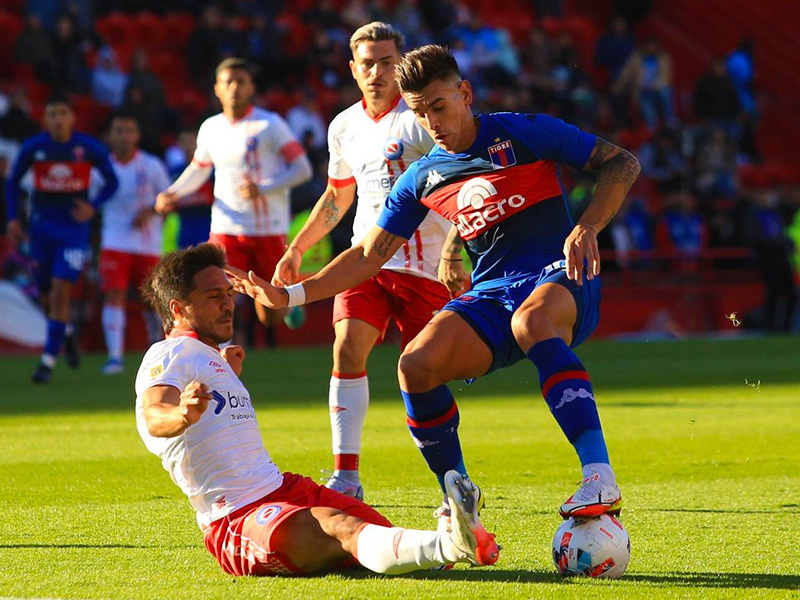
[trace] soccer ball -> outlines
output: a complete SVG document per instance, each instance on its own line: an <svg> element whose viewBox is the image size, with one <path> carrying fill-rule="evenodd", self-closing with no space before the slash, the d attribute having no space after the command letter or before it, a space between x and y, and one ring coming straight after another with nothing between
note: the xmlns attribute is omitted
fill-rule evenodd
<svg viewBox="0 0 800 600"><path fill-rule="evenodd" d="M615 516L603 515L597 518L569 518L560 525L553 540L553 560L558 571L563 577L576 576L599 577L616 579L622 576L628 566L630 558L630 540L627 532Z"/></svg>

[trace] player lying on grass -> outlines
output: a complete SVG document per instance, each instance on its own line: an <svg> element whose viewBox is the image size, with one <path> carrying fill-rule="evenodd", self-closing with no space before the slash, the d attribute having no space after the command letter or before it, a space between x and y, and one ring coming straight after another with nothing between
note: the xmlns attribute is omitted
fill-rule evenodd
<svg viewBox="0 0 800 600"><path fill-rule="evenodd" d="M245 353L241 347L229 346L220 351L218 346L233 336L233 288L224 271L225 251L213 244L204 244L167 255L157 266L145 286L145 293L162 318L167 339L152 345L143 360L136 379L136 426L147 448L162 459L162 464L194 506L207 548L227 573L238 576L309 574L361 565L377 573L398 574L446 566L458 562L489 566L497 560L499 548L478 518L474 487L468 478L454 471L446 474L445 481L454 517L449 532L422 531L393 527L387 518L359 500L319 485L308 478L279 470L264 447L249 392L239 378Z"/></svg>
<svg viewBox="0 0 800 600"><path fill-rule="evenodd" d="M610 463L590 379L573 348L586 339L598 325L601 284L597 232L610 223L639 172L638 162L630 152L547 115L508 113L472 115L472 86L461 78L455 59L443 46L425 46L406 54L395 72L403 98L438 146L412 165L396 180L375 226L360 244L343 253L312 278L282 289L251 273L230 269L236 289L273 308L297 305L331 296L375 274L414 231L430 209L451 220L456 234L444 244L454 252L442 258L453 263L461 260L459 238L464 241L474 264L471 291L449 302L402 352L397 371L412 436L444 490L444 476L451 468L467 474L458 436L459 412L447 381L477 378L528 357L538 370L542 395L581 462L584 484L559 507L563 516L593 516L619 510L621 497ZM558 163L598 173L595 197L578 220L570 214L558 175ZM447 508L439 513L446 520Z"/></svg>

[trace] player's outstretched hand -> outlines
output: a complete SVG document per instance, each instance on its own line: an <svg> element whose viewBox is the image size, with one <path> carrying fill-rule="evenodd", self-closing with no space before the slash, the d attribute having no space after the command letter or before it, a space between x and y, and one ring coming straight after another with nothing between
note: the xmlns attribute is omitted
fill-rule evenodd
<svg viewBox="0 0 800 600"><path fill-rule="evenodd" d="M467 274L463 266L463 262L460 256L454 260L443 257L440 258L437 270L437 276L440 282L445 285L453 297L463 291L466 282L468 278Z"/></svg>
<svg viewBox="0 0 800 600"><path fill-rule="evenodd" d="M226 360L236 375L239 376L242 371L242 364L246 356L245 351L240 345L229 345L220 351L222 358Z"/></svg>
<svg viewBox="0 0 800 600"><path fill-rule="evenodd" d="M205 384L195 380L186 385L180 397L180 407L183 420L188 427L199 421L208 406L208 403L212 398L211 394Z"/></svg>
<svg viewBox="0 0 800 600"><path fill-rule="evenodd" d="M178 201L177 195L173 192L162 192L157 195L155 207L154 206L156 212L161 215L165 215L173 211L177 207Z"/></svg>
<svg viewBox="0 0 800 600"><path fill-rule="evenodd" d="M566 270L568 279L576 281L579 286L583 285L584 269L584 264L586 261L587 267L585 275L587 280L591 280L600 273L600 259L597 238L597 232L594 228L581 224L577 224L565 241L563 250L566 260Z"/></svg>
<svg viewBox="0 0 800 600"><path fill-rule="evenodd" d="M282 287L296 283L299 278L299 270L302 263L302 254L298 248L289 246L282 257L277 264L271 283L275 286Z"/></svg>
<svg viewBox="0 0 800 600"><path fill-rule="evenodd" d="M90 220L96 212L93 206L87 201L80 199L75 199L73 203L73 207L71 210L71 215L74 220L82 223Z"/></svg>
<svg viewBox="0 0 800 600"><path fill-rule="evenodd" d="M27 236L23 229L22 225L18 219L14 219L7 223L7 236L12 247L16 249L23 242L27 239Z"/></svg>
<svg viewBox="0 0 800 600"><path fill-rule="evenodd" d="M227 264L225 270L230 279L235 291L249 296L258 302L272 309L278 309L285 308L288 304L288 292L271 284L251 271L247 272Z"/></svg>

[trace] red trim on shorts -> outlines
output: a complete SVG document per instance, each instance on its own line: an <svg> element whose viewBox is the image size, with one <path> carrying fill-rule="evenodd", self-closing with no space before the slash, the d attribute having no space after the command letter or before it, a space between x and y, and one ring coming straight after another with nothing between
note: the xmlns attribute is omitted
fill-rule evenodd
<svg viewBox="0 0 800 600"><path fill-rule="evenodd" d="M332 376L341 379L350 379L350 380L359 378L366 377L367 373L365 370L361 372L351 374L347 373L343 373L333 370L332 371Z"/></svg>
<svg viewBox="0 0 800 600"><path fill-rule="evenodd" d="M588 373L584 371L567 371L554 374L547 379L542 387L542 394L546 399L548 394L552 387L566 380L578 380L589 381Z"/></svg>
<svg viewBox="0 0 800 600"><path fill-rule="evenodd" d="M213 167L213 162L203 162L194 158L193 157L192 162L202 168L206 168Z"/></svg>
<svg viewBox="0 0 800 600"><path fill-rule="evenodd" d="M280 147L280 153L284 160L288 163L292 162L299 157L305 154L303 147L297 140L293 140Z"/></svg>
<svg viewBox="0 0 800 600"><path fill-rule="evenodd" d="M453 404L447 412L439 417L428 421L414 421L411 417L407 417L407 423L409 426L421 428L431 428L442 424L455 416L458 411L457 405L454 401Z"/></svg>
<svg viewBox="0 0 800 600"><path fill-rule="evenodd" d="M359 454L334 454L334 470L344 470L357 471L359 464Z"/></svg>
<svg viewBox="0 0 800 600"><path fill-rule="evenodd" d="M389 108L385 111L374 117L370 116L366 111L367 107L365 99L362 97L361 103L366 115L372 120L377 123L379 121L390 112L398 105L401 98L401 96L399 93L393 100Z"/></svg>
<svg viewBox="0 0 800 600"><path fill-rule="evenodd" d="M356 182L355 178L352 176L346 179L335 179L328 176L328 184L335 188L342 188L351 185L355 184Z"/></svg>

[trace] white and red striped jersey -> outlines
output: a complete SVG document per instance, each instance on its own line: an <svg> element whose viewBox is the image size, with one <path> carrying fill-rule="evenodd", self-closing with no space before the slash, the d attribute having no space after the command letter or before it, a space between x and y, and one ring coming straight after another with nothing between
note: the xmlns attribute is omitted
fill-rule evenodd
<svg viewBox="0 0 800 600"><path fill-rule="evenodd" d="M283 235L287 233L290 221L290 190L287 186L262 195L254 201L240 198L238 187L247 180L259 185L286 168L287 164L304 154L302 146L293 135L285 121L278 114L252 106L245 116L232 122L222 113L209 118L201 125L197 137L197 146L193 160L200 167L215 167L214 201L212 208L211 233L254 236Z"/></svg>
<svg viewBox="0 0 800 600"><path fill-rule="evenodd" d="M173 480L186 495L197 513L197 521L201 528L269 494L282 485L283 477L264 446L249 392L228 364L215 349L193 337L179 335L154 344L144 356L136 378L136 421L138 431L148 450L158 456ZM151 436L147 428L142 397L146 390L154 386L171 386L181 391L194 379L205 384L213 397L199 421L185 429L181 434L168 438Z"/></svg>
<svg viewBox="0 0 800 600"><path fill-rule="evenodd" d="M154 213L150 215L141 227L134 227L133 220L140 211L154 208L157 194L165 190L171 184L165 166L159 158L138 149L133 157L125 163L119 162L111 153L110 161L119 182L119 187L115 193L102 207L102 223L101 248L134 254L152 256L160 256L162 252L162 218Z"/></svg>
<svg viewBox="0 0 800 600"><path fill-rule="evenodd" d="M357 245L375 224L394 181L412 163L428 152L433 146L433 141L399 95L391 109L374 119L367 114L364 101L354 104L336 116L329 126L328 137L330 157L328 171L329 183L341 188L354 182L357 186L357 203L352 242ZM383 268L409 273L434 280L442 246L451 224L431 211L407 243L385 264Z"/></svg>

